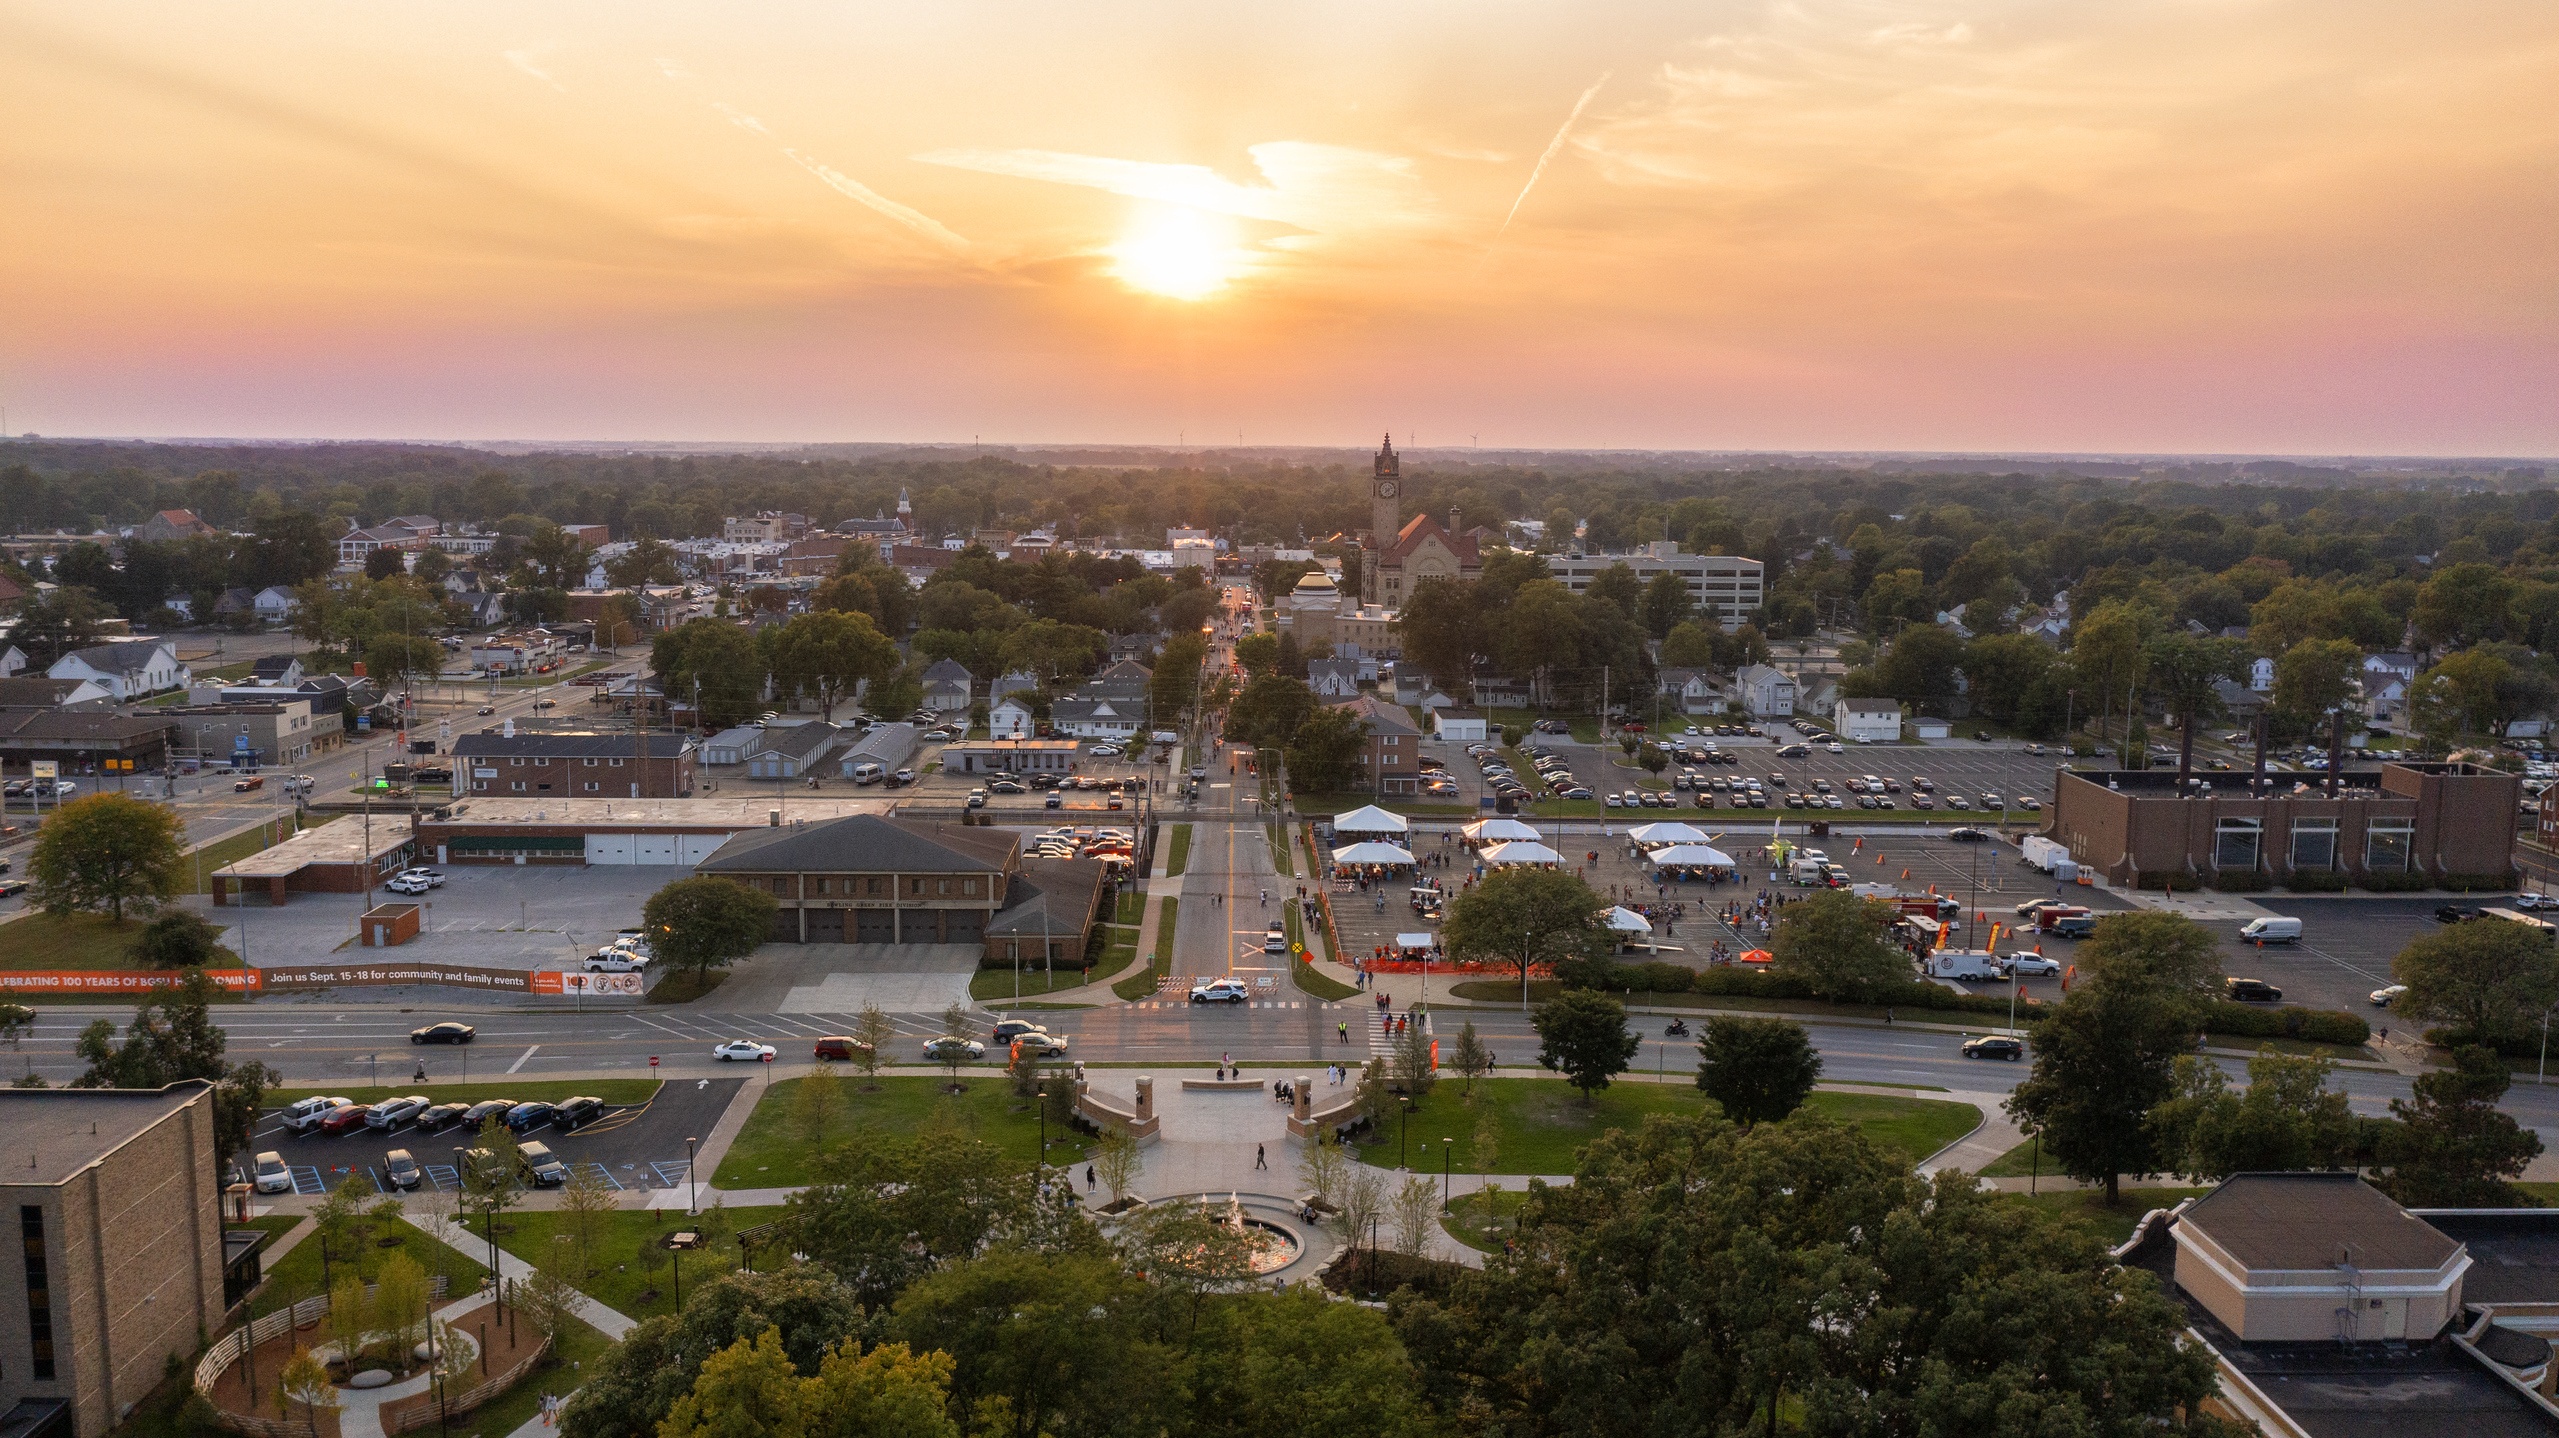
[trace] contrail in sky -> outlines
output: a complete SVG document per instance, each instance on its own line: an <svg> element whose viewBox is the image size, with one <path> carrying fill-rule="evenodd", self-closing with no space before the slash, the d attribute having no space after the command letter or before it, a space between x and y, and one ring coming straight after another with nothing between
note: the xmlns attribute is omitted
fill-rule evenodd
<svg viewBox="0 0 2559 1438"><path fill-rule="evenodd" d="M1582 93L1559 129L1533 166L1532 171L1497 233L1505 232L1548 165L1564 145L1573 127L1589 104L1611 77L1613 72L1606 72Z"/></svg>

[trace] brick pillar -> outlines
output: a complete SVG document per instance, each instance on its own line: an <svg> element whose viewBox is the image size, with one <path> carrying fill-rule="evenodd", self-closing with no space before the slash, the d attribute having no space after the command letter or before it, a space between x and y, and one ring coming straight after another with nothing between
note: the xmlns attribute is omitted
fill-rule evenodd
<svg viewBox="0 0 2559 1438"><path fill-rule="evenodd" d="M1135 1080L1135 1118L1141 1125L1150 1123L1154 1118L1154 1081L1151 1077L1141 1076Z"/></svg>
<svg viewBox="0 0 2559 1438"><path fill-rule="evenodd" d="M1298 1125L1305 1125L1310 1118L1311 1102L1311 1078L1301 1073L1294 1080L1293 1117Z"/></svg>

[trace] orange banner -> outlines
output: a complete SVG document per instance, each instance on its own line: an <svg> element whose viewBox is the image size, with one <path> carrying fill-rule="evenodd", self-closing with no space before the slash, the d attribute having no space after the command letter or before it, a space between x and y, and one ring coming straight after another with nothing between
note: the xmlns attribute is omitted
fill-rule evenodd
<svg viewBox="0 0 2559 1438"><path fill-rule="evenodd" d="M178 984L183 976L181 971L74 970L70 971L0 971L0 992L21 993L138 993ZM208 974L218 987L231 991L254 992L260 990L260 972L252 969L207 970Z"/></svg>

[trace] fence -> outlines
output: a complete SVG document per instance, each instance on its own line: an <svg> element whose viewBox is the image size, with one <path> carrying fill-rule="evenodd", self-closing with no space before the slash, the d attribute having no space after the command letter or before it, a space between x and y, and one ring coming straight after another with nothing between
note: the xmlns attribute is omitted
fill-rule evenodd
<svg viewBox="0 0 2559 1438"><path fill-rule="evenodd" d="M409 1432L435 1424L444 1416L466 1413L509 1389L550 1352L552 1340L546 1336L531 1352L508 1369L458 1394L449 1394L440 1409L432 1402L403 1412L386 1427L393 1434Z"/></svg>
<svg viewBox="0 0 2559 1438"><path fill-rule="evenodd" d="M194 1388L210 1402L218 1379L252 1348L307 1324L325 1320L331 1304L330 1295L320 1294L301 1300L286 1309L273 1311L229 1332L206 1351L194 1371ZM309 1423L299 1420L275 1420L231 1412L214 1404L219 1421L230 1430L258 1438L308 1438ZM435 1298L445 1297L448 1282L442 1274L430 1278L430 1294ZM367 1285L368 1296L376 1290L377 1285Z"/></svg>

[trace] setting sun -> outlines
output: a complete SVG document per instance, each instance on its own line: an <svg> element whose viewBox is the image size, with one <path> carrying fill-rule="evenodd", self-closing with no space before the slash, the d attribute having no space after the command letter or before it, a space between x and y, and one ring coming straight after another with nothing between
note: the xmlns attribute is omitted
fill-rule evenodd
<svg viewBox="0 0 2559 1438"><path fill-rule="evenodd" d="M1182 300L1202 299L1224 288L1242 268L1242 255L1234 248L1232 231L1222 218L1186 208L1164 208L1142 215L1132 230L1109 251L1117 260L1113 273L1133 289Z"/></svg>

